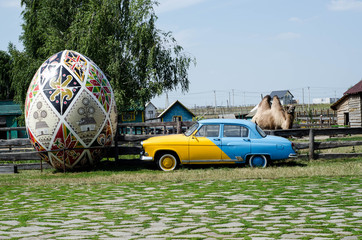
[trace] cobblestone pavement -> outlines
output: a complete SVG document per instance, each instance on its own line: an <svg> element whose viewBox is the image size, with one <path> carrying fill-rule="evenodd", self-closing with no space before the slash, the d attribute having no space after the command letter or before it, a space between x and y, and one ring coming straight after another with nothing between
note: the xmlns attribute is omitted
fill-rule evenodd
<svg viewBox="0 0 362 240"><path fill-rule="evenodd" d="M303 178L297 179L222 181L209 181L180 183L170 182L148 183L127 183L88 185L32 186L5 186L0 195L0 239L168 239L309 239L361 239L362 213L362 191L360 178Z"/></svg>

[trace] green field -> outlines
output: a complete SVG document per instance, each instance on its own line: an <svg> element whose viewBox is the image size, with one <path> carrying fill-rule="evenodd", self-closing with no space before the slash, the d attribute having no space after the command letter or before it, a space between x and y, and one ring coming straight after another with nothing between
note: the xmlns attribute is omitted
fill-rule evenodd
<svg viewBox="0 0 362 240"><path fill-rule="evenodd" d="M39 239L104 239L108 238L121 239L236 239L312 239L316 238L331 239L360 239L362 218L362 186L361 181L362 159L345 159L334 161L330 160L308 161L281 161L265 169L254 169L246 167L206 166L183 167L173 172L160 172L152 165L123 164L116 166L111 163L103 163L97 171L74 173L63 173L47 170L42 173L38 171L22 171L18 174L0 174L0 239L22 239L26 238Z"/></svg>

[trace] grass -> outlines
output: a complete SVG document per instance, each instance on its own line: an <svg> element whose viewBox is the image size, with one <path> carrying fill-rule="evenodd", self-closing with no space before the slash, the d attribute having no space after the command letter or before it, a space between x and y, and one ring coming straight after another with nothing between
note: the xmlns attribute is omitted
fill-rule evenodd
<svg viewBox="0 0 362 240"><path fill-rule="evenodd" d="M304 161L300 160L279 161L264 169L255 169L247 167L218 165L186 166L172 172L161 172L153 165L138 162L137 164L126 163L104 162L95 171L62 173L52 170L32 170L22 171L18 174L0 174L0 238L29 238L28 228L41 227L35 231L34 239L44 235L54 239L65 237L77 237L83 234L87 239L122 238L122 233L130 234L136 239L151 238L174 239L203 239L212 237L217 239L232 238L251 239L259 237L276 239L287 238L288 234L299 234L301 239L312 239L318 234L322 234L324 238L339 239L347 236L358 236L362 234L360 227L361 216L355 213L361 212L360 199L362 158L348 159ZM206 232L196 232L201 229Z"/></svg>
<svg viewBox="0 0 362 240"><path fill-rule="evenodd" d="M164 181L179 182L200 181L205 180L212 181L219 180L262 179L294 178L299 177L332 176L360 176L362 172L362 158L354 158L356 159L313 160L315 161L299 160L294 160L278 161L273 163L268 167L264 169L257 169L236 165L203 165L199 166L191 165L184 166L173 172L164 172L156 170L153 164L140 162L128 163L102 162L97 170L86 172L74 172L64 173L49 169L42 172L35 170L22 171L18 174L9 175L5 174L0 175L0 185L32 185L30 186L51 185L84 184L107 183L134 182L160 182Z"/></svg>

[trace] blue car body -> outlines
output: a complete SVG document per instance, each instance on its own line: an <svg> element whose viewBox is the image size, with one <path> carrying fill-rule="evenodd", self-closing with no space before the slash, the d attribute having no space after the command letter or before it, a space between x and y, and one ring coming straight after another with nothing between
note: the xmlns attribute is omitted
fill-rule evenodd
<svg viewBox="0 0 362 240"><path fill-rule="evenodd" d="M141 159L155 161L161 169L166 171L173 170L179 164L236 163L248 163L252 166L266 167L268 161L286 159L290 157L296 157L297 155L292 143L287 139L280 137L267 135L254 123L248 120L230 119L210 119L208 120L202 120L196 123L184 134L181 134L150 138L142 143L144 151Z"/></svg>

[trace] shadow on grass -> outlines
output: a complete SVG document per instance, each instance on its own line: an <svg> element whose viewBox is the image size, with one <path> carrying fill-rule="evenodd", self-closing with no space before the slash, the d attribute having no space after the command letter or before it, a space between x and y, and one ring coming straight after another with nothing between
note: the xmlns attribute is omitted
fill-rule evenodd
<svg viewBox="0 0 362 240"><path fill-rule="evenodd" d="M292 159L294 160L283 160L273 161L269 163L269 166L278 167L306 167L307 165L307 164L299 160L299 161Z"/></svg>
<svg viewBox="0 0 362 240"><path fill-rule="evenodd" d="M147 162L139 160L120 160L118 161L102 161L98 164L94 170L95 171L133 171L152 170L157 170L157 169L156 165L152 162Z"/></svg>
<svg viewBox="0 0 362 240"><path fill-rule="evenodd" d="M147 162L139 160L122 160L118 161L101 161L93 171L136 171L151 170L160 171L157 167L154 162ZM206 169L237 168L250 168L248 164L186 164L186 165L179 166L178 170L179 169L190 169L188 170L197 169ZM272 161L268 163L268 166L273 167L304 167L308 165L300 161L294 160L280 160L278 161Z"/></svg>

